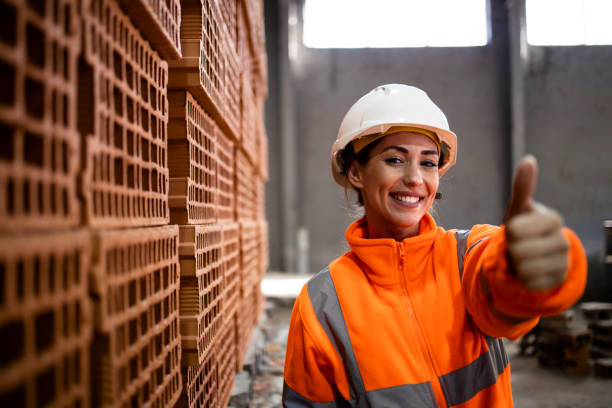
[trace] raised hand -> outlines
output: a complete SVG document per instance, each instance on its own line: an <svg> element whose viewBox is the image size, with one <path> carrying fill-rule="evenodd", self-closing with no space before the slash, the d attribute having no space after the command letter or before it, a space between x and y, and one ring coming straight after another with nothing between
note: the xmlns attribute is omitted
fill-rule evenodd
<svg viewBox="0 0 612 408"><path fill-rule="evenodd" d="M517 277L528 290L544 290L552 288L560 284L565 280L568 263L569 244L562 231L564 224L562 216L554 210L534 201L533 196L536 186L538 169L536 160L533 156L529 155L523 158L516 170L513 181L512 192L505 216L507 246L512 268Z"/></svg>

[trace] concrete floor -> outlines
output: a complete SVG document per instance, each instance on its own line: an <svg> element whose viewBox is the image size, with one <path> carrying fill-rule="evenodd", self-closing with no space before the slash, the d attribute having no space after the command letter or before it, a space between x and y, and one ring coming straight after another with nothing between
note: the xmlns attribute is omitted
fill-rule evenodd
<svg viewBox="0 0 612 408"><path fill-rule="evenodd" d="M612 379L603 379L592 376L568 376L557 370L543 368L538 365L536 358L519 356L517 343L506 341L506 347L512 370L512 383L515 408L612 408ZM275 290L278 297L268 298L268 313L261 326L264 336L264 366L263 373L255 378L253 407L262 408L280 407L280 395L282 384L282 368L290 315L293 303L292 297L299 291L298 280L307 279L302 276L293 277L294 285L287 284L287 279L280 284L284 286L284 296L277 285L276 289L270 289L277 277L273 275L261 286L265 294Z"/></svg>

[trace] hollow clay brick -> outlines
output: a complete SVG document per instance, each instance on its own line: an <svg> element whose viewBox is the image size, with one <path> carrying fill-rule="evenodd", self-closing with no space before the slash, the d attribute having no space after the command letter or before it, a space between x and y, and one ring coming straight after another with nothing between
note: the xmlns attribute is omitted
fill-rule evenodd
<svg viewBox="0 0 612 408"><path fill-rule="evenodd" d="M241 0L243 7L246 24L248 31L248 41L253 61L254 71L258 79L267 87L267 64L265 50L265 35L263 11L263 0Z"/></svg>
<svg viewBox="0 0 612 408"><path fill-rule="evenodd" d="M240 6L240 0L221 0L217 3L218 5L221 19L221 23L227 31L228 35L228 42L236 52L237 50L237 26L238 10Z"/></svg>
<svg viewBox="0 0 612 408"><path fill-rule="evenodd" d="M237 311L236 316L237 342L237 357L236 366L237 372L242 371L242 368L250 340L253 333L253 312L252 308L253 290L253 285L248 285L242 295L241 304Z"/></svg>
<svg viewBox="0 0 612 408"><path fill-rule="evenodd" d="M241 296L241 280L239 238L239 226L236 222L229 224L223 224L222 234L223 244L222 252L223 262L223 303L224 315L231 315L238 308Z"/></svg>
<svg viewBox="0 0 612 408"><path fill-rule="evenodd" d="M246 221L255 220L257 211L255 198L256 194L255 178L256 174L252 165L241 148L235 148L235 162L234 183L236 203L236 221Z"/></svg>
<svg viewBox="0 0 612 408"><path fill-rule="evenodd" d="M0 407L78 406L89 407L90 371L89 349L91 342L93 325L91 301L88 294L88 275L91 245L90 236L86 231L37 234L6 235L0 241Z"/></svg>
<svg viewBox="0 0 612 408"><path fill-rule="evenodd" d="M210 349L206 355L202 364L182 367L183 387L183 391L179 400L176 406L178 408L212 408L220 406L218 403L218 365L217 360L219 356L215 349Z"/></svg>
<svg viewBox="0 0 612 408"><path fill-rule="evenodd" d="M85 140L83 155L85 159L82 181L82 192L85 204L85 223L93 227L147 226L167 224L169 220L168 202L167 133L168 116L167 105L167 64L151 47L113 0L90 0L89 5L83 11L84 42L83 47L83 58L79 65L79 129Z"/></svg>
<svg viewBox="0 0 612 408"><path fill-rule="evenodd" d="M6 24L2 27L3 35L0 41L0 132L3 140L0 152L0 231L47 230L76 226L79 222L79 209L76 184L76 177L79 166L79 150L80 142L77 130L77 60L80 47L80 26L76 17L77 1L73 0L27 2L16 0L2 0L0 4L0 11Z"/></svg>
<svg viewBox="0 0 612 408"><path fill-rule="evenodd" d="M237 345L235 339L235 332L233 320L225 321L217 339L216 350L218 357L218 393L219 407L225 407L228 405L234 385L237 354Z"/></svg>
<svg viewBox="0 0 612 408"><path fill-rule="evenodd" d="M239 129L236 120L228 110L227 101L233 99L226 96L226 77L232 77L230 65L230 74L226 75L227 57L225 49L229 48L224 37L225 30L220 21L218 8L215 0L190 0L182 3L181 45L182 53L182 58L175 60L169 61L170 73L168 85L168 89L180 89L189 91L200 104L212 117L226 134L237 141ZM238 63L238 71L241 69Z"/></svg>
<svg viewBox="0 0 612 408"><path fill-rule="evenodd" d="M180 38L181 6L179 0L119 0L121 7L130 17L134 24L151 44L154 49L166 60L175 59L181 57Z"/></svg>
<svg viewBox="0 0 612 408"><path fill-rule="evenodd" d="M258 240L259 248L258 252L260 257L259 263L260 271L259 279L263 279L269 267L269 230L268 223L264 218L258 222L259 233Z"/></svg>
<svg viewBox="0 0 612 408"><path fill-rule="evenodd" d="M222 224L210 225L180 226L180 255L181 275L180 308L181 331L183 352L182 365L196 365L202 363L208 351L213 344L223 321L222 308L223 270L222 245Z"/></svg>
<svg viewBox="0 0 612 408"><path fill-rule="evenodd" d="M258 238L259 232L258 223L254 221L245 221L240 223L240 259L241 277L242 293L252 292L252 286L259 277L259 253ZM243 294L243 300L245 297Z"/></svg>
<svg viewBox="0 0 612 408"><path fill-rule="evenodd" d="M181 340L179 333L179 282L178 226L159 227L104 231L96 233L91 289L94 299L95 333L92 351L92 399L95 406L171 406L178 400L182 385L180 368Z"/></svg>
<svg viewBox="0 0 612 408"><path fill-rule="evenodd" d="M218 160L217 175L218 198L217 203L217 218L220 223L227 222L231 222L235 221L235 216L236 212L235 207L236 203L235 196L234 163L235 159L234 152L234 142L221 131L223 130L217 129L217 156Z"/></svg>
<svg viewBox="0 0 612 408"><path fill-rule="evenodd" d="M218 201L217 172L219 161L217 150L218 127L188 91L169 91L169 98L170 116L168 130L169 139L168 144L168 159L170 175L170 181L169 204L171 209L169 222L183 225L188 224L211 224L217 221L217 205Z"/></svg>
<svg viewBox="0 0 612 408"><path fill-rule="evenodd" d="M250 72L245 71L242 76L241 111L242 109L241 132L241 137L240 141L246 155L251 163L256 164L257 155L257 146L256 139L258 127L257 119L257 109L256 102L251 84L252 84Z"/></svg>

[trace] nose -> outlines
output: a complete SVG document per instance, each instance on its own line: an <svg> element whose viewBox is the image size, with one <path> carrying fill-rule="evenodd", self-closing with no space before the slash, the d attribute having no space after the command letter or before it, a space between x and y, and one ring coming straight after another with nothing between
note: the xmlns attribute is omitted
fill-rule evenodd
<svg viewBox="0 0 612 408"><path fill-rule="evenodd" d="M408 164L405 168L405 172L403 180L406 185L411 186L415 186L419 185L423 183L423 179L421 169L419 163L415 161Z"/></svg>

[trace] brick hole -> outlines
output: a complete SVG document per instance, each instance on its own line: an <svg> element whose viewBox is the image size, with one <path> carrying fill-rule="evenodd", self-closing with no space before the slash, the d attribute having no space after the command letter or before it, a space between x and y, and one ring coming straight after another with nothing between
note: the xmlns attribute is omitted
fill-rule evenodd
<svg viewBox="0 0 612 408"><path fill-rule="evenodd" d="M44 32L37 27L29 23L28 23L26 28L27 48L27 57L29 62L41 68L43 68L45 64L45 37Z"/></svg>
<svg viewBox="0 0 612 408"><path fill-rule="evenodd" d="M154 139L158 137L157 118L154 116L152 116L151 125L151 132L152 136Z"/></svg>
<svg viewBox="0 0 612 408"><path fill-rule="evenodd" d="M5 407L26 407L26 384L20 384L10 389L6 392L0 394L0 406Z"/></svg>
<svg viewBox="0 0 612 408"><path fill-rule="evenodd" d="M157 110L157 92L156 88L152 85L150 85L150 96L152 108L155 110Z"/></svg>
<svg viewBox="0 0 612 408"><path fill-rule="evenodd" d="M7 124L0 122L0 160L14 161L14 140L15 136L14 134L15 128ZM0 85L0 89L2 89Z"/></svg>
<svg viewBox="0 0 612 408"><path fill-rule="evenodd" d="M115 86L113 90L113 96L115 113L119 116L123 116L123 111L122 94L121 90L117 87Z"/></svg>
<svg viewBox="0 0 612 408"><path fill-rule="evenodd" d="M147 298L147 284L145 276L140 279L140 300L143 301Z"/></svg>
<svg viewBox="0 0 612 408"><path fill-rule="evenodd" d="M69 315L68 306L69 305L66 304L62 305L62 332L64 337L68 337L69 335Z"/></svg>
<svg viewBox="0 0 612 408"><path fill-rule="evenodd" d="M74 355L74 362L73 379L72 379L74 384L80 384L81 380L81 350L77 349Z"/></svg>
<svg viewBox="0 0 612 408"><path fill-rule="evenodd" d="M145 346L141 351L141 363L142 371L144 371L147 367L149 363L149 357L148 353L149 349L148 346Z"/></svg>
<svg viewBox="0 0 612 408"><path fill-rule="evenodd" d="M163 367L160 366L155 372L156 379L156 383L157 385L161 385L163 382Z"/></svg>
<svg viewBox="0 0 612 408"><path fill-rule="evenodd" d="M42 118L44 114L44 85L38 81L27 77L25 87L25 94L29 96L26 99L26 104L27 112L32 116L38 119Z"/></svg>
<svg viewBox="0 0 612 408"><path fill-rule="evenodd" d="M83 319L80 303L78 301L75 305L75 332L76 334L80 334L81 330L81 323Z"/></svg>
<svg viewBox="0 0 612 408"><path fill-rule="evenodd" d="M34 285L34 294L39 296L40 292L40 287L41 271L40 258L36 257L34 260L33 269L34 277L33 281Z"/></svg>
<svg viewBox="0 0 612 408"><path fill-rule="evenodd" d="M116 51L114 51L113 54L114 69L115 75L120 81L123 80L123 71L122 66L123 68L123 60L120 54Z"/></svg>
<svg viewBox="0 0 612 408"><path fill-rule="evenodd" d="M68 145L66 141L62 141L61 146L61 156L62 170L64 174L68 174L69 166L69 160L70 160L68 152Z"/></svg>
<svg viewBox="0 0 612 408"><path fill-rule="evenodd" d="M119 123L115 123L113 135L114 142L114 146L119 149L123 149L123 133L122 128Z"/></svg>
<svg viewBox="0 0 612 408"><path fill-rule="evenodd" d="M127 61L125 66L126 70L126 76L125 78L128 85L133 91L134 87L134 75L132 65L128 62Z"/></svg>
<svg viewBox="0 0 612 408"><path fill-rule="evenodd" d="M61 192L61 201L62 205L63 215L68 215L69 213L70 207L69 209L70 203L68 196L68 190L64 187Z"/></svg>
<svg viewBox="0 0 612 408"><path fill-rule="evenodd" d="M51 213L56 215L57 211L57 191L56 186L55 184L51 184L50 189L50 201Z"/></svg>
<svg viewBox="0 0 612 408"><path fill-rule="evenodd" d="M17 298L18 300L22 300L24 296L24 283L25 267L23 259L19 259L16 266L16 279L17 277L16 286L16 290Z"/></svg>
<svg viewBox="0 0 612 408"><path fill-rule="evenodd" d="M154 312L155 324L159 324L161 322L162 318L162 307L161 303L156 303L154 306Z"/></svg>
<svg viewBox="0 0 612 408"><path fill-rule="evenodd" d="M14 46L16 43L17 34L16 32L17 28L16 26L17 18L15 8L5 3L0 3L0 26L3 28L0 31L0 41L10 46Z"/></svg>
<svg viewBox="0 0 612 408"><path fill-rule="evenodd" d="M69 261L67 256L63 256L62 259L62 287L64 291L66 291L69 285L69 276L68 278L69 270Z"/></svg>
<svg viewBox="0 0 612 408"><path fill-rule="evenodd" d="M8 214L11 215L15 213L15 198L16 200L14 182L11 178L7 181L6 196L6 206Z"/></svg>
<svg viewBox="0 0 612 408"><path fill-rule="evenodd" d="M28 180L24 180L23 185L22 191L23 195L22 203L23 205L23 212L27 214L31 213L30 212L30 181Z"/></svg>
<svg viewBox="0 0 612 408"><path fill-rule="evenodd" d="M129 304L130 307L135 305L137 300L136 297L136 281L130 281L128 285L128 290L129 294L128 298Z"/></svg>
<svg viewBox="0 0 612 408"><path fill-rule="evenodd" d="M48 287L49 293L53 293L55 289L55 257L51 256L49 260L49 265L47 269L47 277Z"/></svg>
<svg viewBox="0 0 612 408"><path fill-rule="evenodd" d="M148 331L148 312L146 311L142 313L141 313L140 317L141 329L141 333L140 331L141 336L146 334Z"/></svg>
<svg viewBox="0 0 612 408"><path fill-rule="evenodd" d="M149 142L145 138L141 138L141 148L142 160L146 162L149 161Z"/></svg>
<svg viewBox="0 0 612 408"><path fill-rule="evenodd" d="M69 77L70 71L68 49L66 48L62 48L61 57L62 55L62 73L65 80L69 80Z"/></svg>
<svg viewBox="0 0 612 408"><path fill-rule="evenodd" d="M138 377L138 356L133 356L135 357L131 358L129 363L130 365L129 373L130 377L129 377L131 381L132 381Z"/></svg>
<svg viewBox="0 0 612 408"><path fill-rule="evenodd" d="M36 12L39 16L44 17L45 17L46 11L46 1L44 0L28 0L27 2L31 9Z"/></svg>
<svg viewBox="0 0 612 408"><path fill-rule="evenodd" d="M149 114L146 108L143 106L141 109L141 125L144 131L147 132L149 131Z"/></svg>
<svg viewBox="0 0 612 408"><path fill-rule="evenodd" d="M140 406L138 399L138 394L136 394L131 397L130 402L132 408L139 408Z"/></svg>
<svg viewBox="0 0 612 408"><path fill-rule="evenodd" d="M135 188L135 172L134 167L133 165L129 165L127 169L127 186L130 188Z"/></svg>
<svg viewBox="0 0 612 408"><path fill-rule="evenodd" d="M134 156L135 151L134 150L134 132L131 130L127 130L127 151L129 155Z"/></svg>
<svg viewBox="0 0 612 408"><path fill-rule="evenodd" d="M52 57L52 69L54 74L56 74L59 72L58 61L58 46L57 42L53 41L52 45L52 49L51 53Z"/></svg>
<svg viewBox="0 0 612 408"><path fill-rule="evenodd" d="M152 191L154 192L158 192L159 179L157 170L155 169L153 169L151 173L151 183Z"/></svg>
<svg viewBox="0 0 612 408"><path fill-rule="evenodd" d="M62 110L62 122L65 127L68 127L69 123L69 111L70 111L69 107L68 96L67 94L63 94L62 97L61 112Z"/></svg>
<svg viewBox="0 0 612 408"><path fill-rule="evenodd" d="M134 102L132 98L128 97L127 98L126 107L127 113L127 117L130 123L134 123Z"/></svg>
<svg viewBox="0 0 612 408"><path fill-rule="evenodd" d="M41 352L53 346L55 339L55 332L54 328L55 324L55 315L52 309L41 313L37 314L35 318L35 340L37 352Z"/></svg>
<svg viewBox="0 0 612 408"><path fill-rule="evenodd" d="M24 355L25 341L25 328L22 320L13 320L4 323L0 328L0 338L3 339L3 345L0 349L0 367L4 368L7 367L15 361L19 360Z"/></svg>
<svg viewBox="0 0 612 408"><path fill-rule="evenodd" d="M150 157L151 162L158 164L158 148L156 144L155 143L151 143L151 159Z"/></svg>
<svg viewBox="0 0 612 408"><path fill-rule="evenodd" d="M133 319L129 321L129 345L132 345L137 341L138 337L138 323L137 319Z"/></svg>
<svg viewBox="0 0 612 408"><path fill-rule="evenodd" d="M123 179L123 159L119 157L114 159L114 168L115 184L121 186L122 186L124 182Z"/></svg>
<svg viewBox="0 0 612 408"><path fill-rule="evenodd" d="M141 172L142 174L142 190L145 191L150 191L150 187L149 170L145 168L142 168Z"/></svg>
<svg viewBox="0 0 612 408"><path fill-rule="evenodd" d="M149 99L148 89L148 85L147 81L145 77L141 77L141 88L140 86L141 96L142 100L146 103L148 103Z"/></svg>
<svg viewBox="0 0 612 408"><path fill-rule="evenodd" d="M64 8L64 33L66 36L70 36L72 30L71 29L71 16L72 16L70 4L66 4Z"/></svg>

